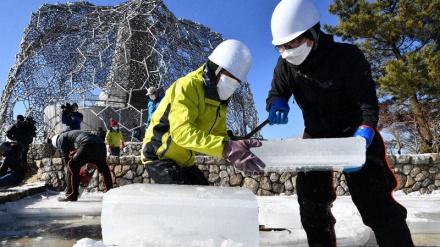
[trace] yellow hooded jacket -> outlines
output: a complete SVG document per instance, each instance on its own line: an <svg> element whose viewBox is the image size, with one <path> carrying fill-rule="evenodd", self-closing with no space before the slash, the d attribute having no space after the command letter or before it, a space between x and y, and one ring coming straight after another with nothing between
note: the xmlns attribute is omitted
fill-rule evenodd
<svg viewBox="0 0 440 247"><path fill-rule="evenodd" d="M229 139L227 134L226 123L227 101L223 101L219 100L213 74L209 72L208 66L203 65L199 68L174 82L167 91L160 104L153 115L143 141L141 158L144 165L154 160L163 159L168 159L172 160L182 167L194 165L194 157L196 153L203 153L212 156L221 157L225 146L224 142Z"/></svg>

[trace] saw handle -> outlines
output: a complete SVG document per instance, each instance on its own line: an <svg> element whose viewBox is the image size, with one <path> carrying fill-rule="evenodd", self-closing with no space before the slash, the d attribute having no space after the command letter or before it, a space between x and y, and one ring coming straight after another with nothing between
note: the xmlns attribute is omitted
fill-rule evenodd
<svg viewBox="0 0 440 247"><path fill-rule="evenodd" d="M239 138L240 139L250 139L253 135L259 131L266 125L269 123L269 119L267 119L264 121L249 133L244 136Z"/></svg>

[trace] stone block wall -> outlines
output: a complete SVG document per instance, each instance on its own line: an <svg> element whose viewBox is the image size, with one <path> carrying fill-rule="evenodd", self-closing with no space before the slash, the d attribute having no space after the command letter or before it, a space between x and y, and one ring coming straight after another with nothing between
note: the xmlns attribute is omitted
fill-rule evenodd
<svg viewBox="0 0 440 247"><path fill-rule="evenodd" d="M247 176L239 172L235 171L234 167L223 159L207 156L196 156L196 164L204 173L211 185L218 186L239 186L247 188L251 190L257 195L263 196L267 195L294 194L297 172L286 172L280 173L272 172L268 172L260 176ZM428 194L440 189L440 161L439 154L423 154L419 155L388 155L389 163L395 173L398 180L398 185L396 189L409 193L418 191L423 194ZM120 157L109 156L108 160L116 187L133 183L154 183L145 170L140 161L139 151L141 143L127 143L129 152ZM56 191L65 189L65 172L60 158L44 158L35 162L38 169L38 180L50 183ZM334 172L334 183L336 191L338 195L349 195L349 192L344 174L338 172ZM103 190L104 188L102 179L96 171L88 188L89 191ZM50 151L41 151L35 153L50 153Z"/></svg>

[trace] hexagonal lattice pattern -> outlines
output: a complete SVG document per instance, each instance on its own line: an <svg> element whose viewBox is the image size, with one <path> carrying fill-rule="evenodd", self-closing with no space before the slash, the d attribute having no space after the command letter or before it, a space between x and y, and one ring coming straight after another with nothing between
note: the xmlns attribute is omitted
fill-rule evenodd
<svg viewBox="0 0 440 247"><path fill-rule="evenodd" d="M42 140L53 132L59 118L60 111L59 106L67 102L77 102L82 107L100 106L99 110L91 110L99 119L106 123L110 117L118 119L123 130L129 130L133 124L141 124L146 119L147 104L145 89L151 86L161 86L166 88L177 79L203 64L212 51L223 39L219 33L214 32L200 24L188 20L178 19L166 8L162 1L133 0L116 6L98 6L85 2L50 5L43 4L38 11L32 14L29 25L26 29L15 64L10 71L7 83L2 96L0 109L2 134L3 138L6 128L13 122L14 110L18 104L22 104L27 114L33 116L38 126L38 140ZM228 117L228 127L238 135L243 135L258 124L253 98L248 84L243 84L231 99ZM48 115L46 110L50 105L57 114Z"/></svg>

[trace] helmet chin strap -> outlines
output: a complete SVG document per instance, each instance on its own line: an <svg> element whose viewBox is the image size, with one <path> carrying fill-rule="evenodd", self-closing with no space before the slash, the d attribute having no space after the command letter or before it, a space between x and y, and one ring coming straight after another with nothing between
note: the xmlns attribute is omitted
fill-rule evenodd
<svg viewBox="0 0 440 247"><path fill-rule="evenodd" d="M215 71L215 76L217 76L220 72L222 69L221 65L220 67L219 65Z"/></svg>
<svg viewBox="0 0 440 247"><path fill-rule="evenodd" d="M318 43L319 38L319 34L317 33L313 27L312 26L309 30L311 33L314 39L314 45L313 50L316 50Z"/></svg>
<svg viewBox="0 0 440 247"><path fill-rule="evenodd" d="M207 66L207 68L204 70L208 71L208 70L208 66L210 70L214 72L214 77L216 77L220 72L220 71L224 68L220 66L208 59Z"/></svg>

